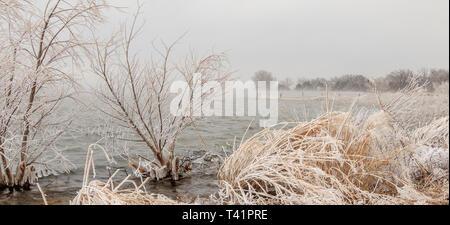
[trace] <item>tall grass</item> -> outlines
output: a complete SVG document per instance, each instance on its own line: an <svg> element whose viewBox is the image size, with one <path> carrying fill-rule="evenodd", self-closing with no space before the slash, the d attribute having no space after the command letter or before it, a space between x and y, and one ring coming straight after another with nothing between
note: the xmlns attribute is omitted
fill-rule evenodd
<svg viewBox="0 0 450 225"><path fill-rule="evenodd" d="M111 159L103 148L97 145L91 145L88 150L87 154L82 187L78 192L76 197L69 203L72 205L174 205L178 203L162 195L146 193L145 184L149 181L149 177L138 186L135 181L130 180L130 176L128 176L118 184L113 181L119 170L118 170L105 182L97 180L89 181L92 169L95 178L95 168L93 154L95 147L99 147L104 153L109 162ZM131 184L133 188L123 188L127 184Z"/></svg>
<svg viewBox="0 0 450 225"><path fill-rule="evenodd" d="M330 110L323 115L309 122L280 125L261 131L242 144L225 162L219 172L219 180L220 190L214 198L219 204L387 204L448 204L448 132L448 115L434 121L430 124L412 131L407 128L407 116L414 117L411 113L415 106L414 102L420 95L420 87L413 83L395 96L386 105L379 99L380 111L359 119L363 114L354 113L352 108L347 112L334 112Z"/></svg>

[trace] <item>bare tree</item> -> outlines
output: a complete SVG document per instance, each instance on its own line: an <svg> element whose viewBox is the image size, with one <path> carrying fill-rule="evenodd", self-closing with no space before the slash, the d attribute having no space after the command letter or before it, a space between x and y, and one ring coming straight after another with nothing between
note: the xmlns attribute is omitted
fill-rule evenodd
<svg viewBox="0 0 450 225"><path fill-rule="evenodd" d="M273 73L263 70L259 70L261 71L257 71L252 78L252 80L256 82L261 81L266 81L267 83L271 81L276 81L276 78L271 74Z"/></svg>
<svg viewBox="0 0 450 225"><path fill-rule="evenodd" d="M415 75L413 71L409 70L399 70L392 72L386 76L386 79L388 83L390 90L394 91L398 91L404 88L409 84L411 80Z"/></svg>
<svg viewBox="0 0 450 225"><path fill-rule="evenodd" d="M362 75L354 75L350 74L334 78L331 81L333 90L342 91L344 90L349 91L367 91L371 90L372 86L372 84L370 80L364 76Z"/></svg>
<svg viewBox="0 0 450 225"><path fill-rule="evenodd" d="M27 189L38 177L61 172L67 172L72 166L56 146L56 142L71 123L71 116L56 115L60 110L61 104L72 97L76 91L75 71L68 69L83 62L86 47L92 44L84 35L98 23L102 21L102 10L109 6L102 0L78 0L74 1L52 0L41 2L4 0L0 2L1 17L0 38L3 45L1 49L1 56L7 59L1 62L3 68L0 80L0 107L3 111L0 115L0 151L1 159L0 185Z"/></svg>
<svg viewBox="0 0 450 225"><path fill-rule="evenodd" d="M444 69L431 69L429 72L429 77L431 82L439 85L440 84L445 82L449 82L449 71Z"/></svg>
<svg viewBox="0 0 450 225"><path fill-rule="evenodd" d="M98 108L103 114L108 116L120 127L124 128L127 134L131 134L130 138L121 138L126 142L136 142L143 143L148 150L148 156L126 154L130 161L130 165L135 168L137 176L146 176L158 180L166 178L177 180L186 172L190 170L190 161L182 162L174 153L178 135L197 118L192 117L196 111L201 109L201 105L194 105L193 101L195 88L209 81L216 81L220 86L225 81L229 74L226 67L224 54L212 54L202 58L197 58L191 53L182 64L173 63L171 59L173 50L178 41L168 45L163 42L159 49L155 43L153 49L155 54L146 63L138 54L133 52L133 45L141 27L137 25L140 5L129 29L125 28L122 32L124 37L117 35L105 42L97 42L96 48L97 52L96 58L92 63L92 68L95 74L101 77L102 89L96 93L102 103ZM168 107L175 98L170 92L170 85L177 79L185 80L189 85L188 92L190 107L185 111L180 107L180 113L173 114ZM201 74L201 83L196 82L194 74ZM201 99L212 93L208 91L201 94ZM177 104L181 106L181 98Z"/></svg>

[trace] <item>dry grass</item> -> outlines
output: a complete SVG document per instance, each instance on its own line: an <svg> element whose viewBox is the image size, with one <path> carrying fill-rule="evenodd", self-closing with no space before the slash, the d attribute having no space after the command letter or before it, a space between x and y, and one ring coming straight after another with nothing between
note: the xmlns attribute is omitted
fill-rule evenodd
<svg viewBox="0 0 450 225"><path fill-rule="evenodd" d="M247 140L226 160L219 172L219 180L220 190L214 198L219 204L393 204L448 204L448 131L448 115L414 132L405 129L400 117L404 117L420 94L417 85L413 84L386 104L379 101L381 110L367 117L357 118L362 115L353 115L352 109L347 112L330 112L310 122L280 125L262 131Z"/></svg>
<svg viewBox="0 0 450 225"><path fill-rule="evenodd" d="M94 180L80 190L77 196L74 200L69 203L72 205L176 205L181 204L168 198L163 195L152 194L148 194L142 190L137 187L134 189L129 189L119 190L120 186L115 188L110 187L111 182L107 183L102 182L97 180ZM126 182L133 182L128 180L123 180Z"/></svg>
<svg viewBox="0 0 450 225"><path fill-rule="evenodd" d="M91 145L88 150L82 187L75 198L69 203L72 205L176 205L181 203L170 199L163 195L155 194L149 194L145 189L145 184L149 181L149 177L138 186L134 181L130 180L128 175L123 181L116 185L113 179L119 171L118 170L111 176L107 182L103 182L98 180L88 181L92 167L95 178L95 168L93 156L93 151L94 147L98 147L103 150L104 150L101 146L95 145ZM131 184L134 188L121 188L126 184ZM109 156L104 151L106 158L110 160Z"/></svg>

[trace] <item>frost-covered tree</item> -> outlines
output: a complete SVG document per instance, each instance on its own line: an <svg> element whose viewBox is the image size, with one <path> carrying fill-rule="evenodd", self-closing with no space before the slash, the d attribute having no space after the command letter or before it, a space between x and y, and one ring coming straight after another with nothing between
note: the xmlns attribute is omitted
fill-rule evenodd
<svg viewBox="0 0 450 225"><path fill-rule="evenodd" d="M76 67L82 63L88 46L93 43L86 36L95 25L103 20L102 11L108 6L103 0L75 0L71 1L59 0L36 1L0 0L0 139L0 187L27 189L35 182L38 177L69 171L72 166L61 153L56 144L58 139L71 123L71 115L60 113L61 103L73 97L76 90L75 72L72 68Z"/></svg>
<svg viewBox="0 0 450 225"><path fill-rule="evenodd" d="M115 137L112 141L123 140L122 144L133 143L137 142L143 144L147 150L147 155L140 155L135 152L130 153L126 147L119 147L119 153L128 157L130 165L134 168L137 175L149 177L158 180L167 178L173 180L179 180L184 173L190 170L190 162L180 160L175 153L175 149L177 138L183 130L200 117L194 117L195 113L201 110L202 106L194 103L194 89L211 81L215 81L218 88L222 86L229 74L224 54L213 54L198 58L192 53L181 63L175 63L172 59L172 53L178 41L170 44L153 45L153 49L146 52L152 55L148 58L138 54L134 44L141 27L137 25L140 6L130 26L126 26L109 40L97 42L96 47L97 52L96 57L92 62L93 72L101 79L101 87L95 90L101 103L98 108L102 113L110 118L115 126L123 128L123 133L120 138ZM172 113L169 106L174 100L174 95L170 91L172 82L177 80L186 81L189 87L186 94L190 107L186 108L180 107L180 114ZM214 93L213 89L209 89L199 94L202 100ZM201 74L200 83L195 78L195 74ZM114 151L115 146L108 146L109 150ZM181 100L176 104L181 105Z"/></svg>
<svg viewBox="0 0 450 225"><path fill-rule="evenodd" d="M332 82L332 88L333 90L342 91L344 90L349 91L370 91L372 87L372 83L369 79L362 75L356 75L348 74L350 75L345 75L332 79L331 84Z"/></svg>
<svg viewBox="0 0 450 225"><path fill-rule="evenodd" d="M267 84L271 81L275 81L277 80L273 75L272 73L265 70L260 70L256 72L252 78L253 81L255 82L262 81L266 81L267 83Z"/></svg>
<svg viewBox="0 0 450 225"><path fill-rule="evenodd" d="M429 72L429 78L431 82L439 85L440 84L445 82L449 82L449 71L444 69L431 69Z"/></svg>

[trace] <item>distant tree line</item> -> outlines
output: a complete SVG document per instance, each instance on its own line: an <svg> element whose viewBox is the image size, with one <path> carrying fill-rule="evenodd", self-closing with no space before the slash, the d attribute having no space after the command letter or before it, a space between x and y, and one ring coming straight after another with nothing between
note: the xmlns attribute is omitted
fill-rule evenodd
<svg viewBox="0 0 450 225"><path fill-rule="evenodd" d="M289 90L293 89L302 91L307 90L323 90L328 87L329 90L340 91L361 91L359 92L371 91L376 86L379 91L398 91L406 87L413 77L418 77L418 81L427 88L428 91L433 91L436 87L445 82L449 82L449 71L444 69L431 69L429 70L423 69L417 72L405 69L407 70L397 70L392 72L385 76L373 79L370 79L363 75L357 74L349 74L329 79L321 78L308 79L300 78L295 83L289 78L279 82L279 90ZM267 71L263 70L256 72L252 79L255 81L273 81L277 80L273 74Z"/></svg>
<svg viewBox="0 0 450 225"><path fill-rule="evenodd" d="M419 77L419 82L426 86L428 91L433 91L436 87L445 82L449 82L449 71L442 69L436 69L426 70L424 69L416 72L409 70L398 70L390 73L387 76L375 79L375 83L378 89L382 91L397 91L402 89L407 86L413 77Z"/></svg>

